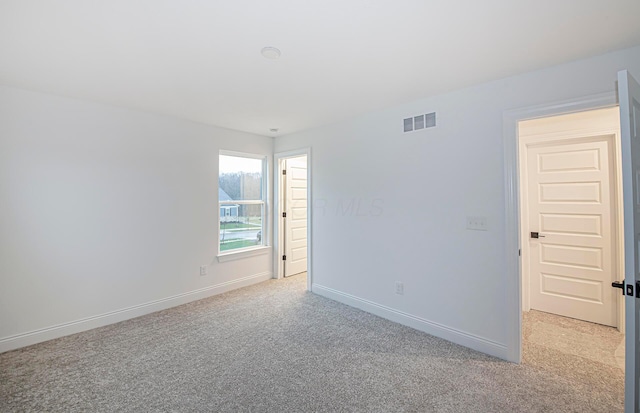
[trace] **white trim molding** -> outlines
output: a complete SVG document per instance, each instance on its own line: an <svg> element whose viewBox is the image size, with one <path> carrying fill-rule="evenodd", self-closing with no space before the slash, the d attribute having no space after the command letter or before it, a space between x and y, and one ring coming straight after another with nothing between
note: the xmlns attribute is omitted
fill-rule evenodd
<svg viewBox="0 0 640 413"><path fill-rule="evenodd" d="M319 295L330 299L362 310L372 314L446 340L502 359L507 359L508 350L506 345L452 328L426 319L397 310L365 299L317 284L312 284L312 292Z"/></svg>
<svg viewBox="0 0 640 413"><path fill-rule="evenodd" d="M262 247L257 247L249 249L232 250L228 252L220 254L216 257L219 263L242 259L261 255L268 254L271 250L271 246L264 246Z"/></svg>
<svg viewBox="0 0 640 413"><path fill-rule="evenodd" d="M188 292L110 312L36 330L7 337L0 338L0 353L61 337L116 323L166 309L220 294L243 287L259 283L271 279L274 275L270 272L261 273L214 285Z"/></svg>

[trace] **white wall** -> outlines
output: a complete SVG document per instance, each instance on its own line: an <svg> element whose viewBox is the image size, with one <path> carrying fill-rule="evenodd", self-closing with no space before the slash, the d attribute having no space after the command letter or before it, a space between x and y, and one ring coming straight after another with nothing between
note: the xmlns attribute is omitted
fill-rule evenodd
<svg viewBox="0 0 640 413"><path fill-rule="evenodd" d="M0 86L0 352L9 349L143 314L272 277L272 254L221 263L216 261L218 221L217 193L218 151L222 149L273 155L273 139L140 112ZM210 264L209 275L199 276L199 265Z"/></svg>
<svg viewBox="0 0 640 413"><path fill-rule="evenodd" d="M468 346L509 359L509 324L506 311L519 311L508 296L507 279L518 274L507 274L506 254L503 114L505 110L557 102L615 90L617 70L626 68L640 80L640 47L496 81L368 114L338 124L275 139L275 153L312 146L313 219L312 224L313 291ZM402 118L437 111L439 127L406 134L402 132ZM488 218L489 231L466 231L466 216L484 216ZM395 295L395 281L404 282L404 296Z"/></svg>

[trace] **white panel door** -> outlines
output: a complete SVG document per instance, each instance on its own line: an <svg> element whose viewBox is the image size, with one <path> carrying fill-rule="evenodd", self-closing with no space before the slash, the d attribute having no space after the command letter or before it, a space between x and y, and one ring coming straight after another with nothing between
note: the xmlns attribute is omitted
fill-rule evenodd
<svg viewBox="0 0 640 413"><path fill-rule="evenodd" d="M285 224L285 251L286 259L284 263L284 276L287 277L293 275L298 274L307 270L307 156L303 156L285 160L286 175L285 176L286 217L284 218Z"/></svg>
<svg viewBox="0 0 640 413"><path fill-rule="evenodd" d="M640 413L640 356L637 352L640 347L640 302L638 291L640 279L640 265L639 261L640 249L640 86L627 71L620 71L618 75L618 88L620 107L623 183L624 211L625 249L625 312L626 341L625 346L625 413Z"/></svg>
<svg viewBox="0 0 640 413"><path fill-rule="evenodd" d="M607 136L578 138L564 144L546 143L529 147L527 152L529 215L528 230L539 233L539 239L530 234L530 308L615 327L617 320L615 291L611 286L615 264L613 228L615 223L612 213L613 189L615 173L612 169L613 162L612 135Z"/></svg>

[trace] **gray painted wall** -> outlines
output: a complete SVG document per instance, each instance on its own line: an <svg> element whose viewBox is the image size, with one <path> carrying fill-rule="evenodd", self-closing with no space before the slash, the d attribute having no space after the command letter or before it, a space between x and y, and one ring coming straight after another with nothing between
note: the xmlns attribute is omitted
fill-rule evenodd
<svg viewBox="0 0 640 413"><path fill-rule="evenodd" d="M219 210L217 205L218 151L224 149L272 156L273 139L125 109L5 87L0 89L0 351L132 317L272 277L272 254L219 263L216 259ZM199 276L199 266L210 264L207 276Z"/></svg>
<svg viewBox="0 0 640 413"><path fill-rule="evenodd" d="M503 113L508 110L546 104L614 91L617 71L626 68L640 80L640 48L634 48L546 69L420 100L332 125L275 139L275 153L310 146L312 150L313 219L312 226L313 291L468 346L509 359L509 319L506 313L514 310L508 299L507 278L518 276L507 272L506 256ZM403 134L403 118L437 111L437 128ZM466 216L487 216L488 231L466 230ZM404 295L395 294L395 281L404 282Z"/></svg>

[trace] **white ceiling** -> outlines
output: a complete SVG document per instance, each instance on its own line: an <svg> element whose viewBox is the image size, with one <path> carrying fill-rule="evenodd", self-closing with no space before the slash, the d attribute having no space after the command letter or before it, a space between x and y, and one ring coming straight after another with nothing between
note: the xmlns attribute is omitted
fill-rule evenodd
<svg viewBox="0 0 640 413"><path fill-rule="evenodd" d="M438 93L618 49L640 45L640 0L631 0L200 0L0 0L0 83L150 111L269 136L288 134ZM280 60L266 60L259 52L265 46L276 46L283 52ZM280 128L279 134L270 133L269 128Z"/></svg>

